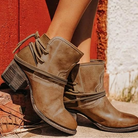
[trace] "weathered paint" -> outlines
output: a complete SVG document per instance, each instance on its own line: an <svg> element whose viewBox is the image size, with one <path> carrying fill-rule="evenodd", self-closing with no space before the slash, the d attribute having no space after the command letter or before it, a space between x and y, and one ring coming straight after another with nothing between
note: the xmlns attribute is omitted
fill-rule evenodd
<svg viewBox="0 0 138 138"><path fill-rule="evenodd" d="M99 0L99 3L97 11L97 35L98 39L96 40L98 40L97 44L98 42L97 49L97 58L100 59L104 60L106 63L107 57L106 58L107 44L107 8L108 0Z"/></svg>
<svg viewBox="0 0 138 138"><path fill-rule="evenodd" d="M115 99L120 100L136 102L136 100L138 104L138 51L138 1L136 0L108 0L108 16L107 20L108 22L107 26L108 38L107 61L107 70L109 74L109 80L110 78L109 84L109 88L110 96L114 97Z"/></svg>
<svg viewBox="0 0 138 138"><path fill-rule="evenodd" d="M91 58L98 59L96 58L104 60L106 63L107 57L106 58L107 44L107 12L108 0L99 0L98 9L97 7L97 12L94 23L92 35L91 50Z"/></svg>
<svg viewBox="0 0 138 138"><path fill-rule="evenodd" d="M0 74L2 73L8 64L9 64L13 57L12 50L15 48L18 41L18 0L4 0L0 2ZM0 82L2 82L2 80L0 77Z"/></svg>
<svg viewBox="0 0 138 138"><path fill-rule="evenodd" d="M45 0L33 0L33 3L32 1L24 0L20 2L20 10L19 12L20 16L19 14L20 22L20 30L19 34L20 36L20 40L24 39L27 36L38 31L40 35L41 35L46 32L48 28L51 21L50 18L47 6Z"/></svg>

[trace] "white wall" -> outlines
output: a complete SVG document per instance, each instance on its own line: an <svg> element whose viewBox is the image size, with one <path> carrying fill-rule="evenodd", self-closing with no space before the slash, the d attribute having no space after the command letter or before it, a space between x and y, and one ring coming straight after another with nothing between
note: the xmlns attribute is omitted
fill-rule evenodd
<svg viewBox="0 0 138 138"><path fill-rule="evenodd" d="M107 71L109 74L109 79L110 77L109 84L109 89L110 95L114 97L114 98L123 99L131 99L131 101L138 101L138 0L108 0L107 27L108 39L107 60Z"/></svg>

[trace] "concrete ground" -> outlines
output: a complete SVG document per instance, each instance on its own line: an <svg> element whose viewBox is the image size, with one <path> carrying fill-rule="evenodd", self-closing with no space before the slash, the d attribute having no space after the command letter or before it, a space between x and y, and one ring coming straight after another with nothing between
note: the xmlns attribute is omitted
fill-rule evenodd
<svg viewBox="0 0 138 138"><path fill-rule="evenodd" d="M46 123L44 128L41 128L27 132L20 133L18 134L14 134L6 136L1 136L4 138L57 138L66 138L64 137L73 138L138 138L138 130L137 132L123 133L116 133L106 132L99 130L87 119L81 116L78 116L78 122L77 133L75 135L71 136L68 135L64 133L59 131L52 127L47 124ZM115 101L110 102L115 106L118 110L133 114L136 114L134 115L138 116L138 106L137 104L121 102Z"/></svg>

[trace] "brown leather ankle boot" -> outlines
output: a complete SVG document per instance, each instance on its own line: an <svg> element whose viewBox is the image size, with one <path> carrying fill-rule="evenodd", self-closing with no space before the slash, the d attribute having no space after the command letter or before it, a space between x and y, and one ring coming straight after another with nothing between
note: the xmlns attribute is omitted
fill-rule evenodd
<svg viewBox="0 0 138 138"><path fill-rule="evenodd" d="M8 84L14 86L14 90L15 88L16 90L16 85L20 87L21 87L25 84L18 85L18 84L15 85L16 81L20 81L20 76L24 79L26 75L27 76L30 88L31 98L32 104L35 111L44 121L56 128L64 132L71 134L75 134L76 130L77 124L75 120L65 108L64 105L63 100L64 88L67 83L67 78L69 74L72 69L77 63L81 57L82 57L83 53L77 49L74 45L60 37L56 37L52 39L45 45L45 44L41 39L37 38L35 43L30 43L28 50L26 50L22 49L20 52L15 55L13 63L12 62L2 76L6 81L11 80L12 83ZM12 68L13 73L14 72L15 79L8 79L10 78L10 74L9 70ZM26 54L30 49L30 55L32 59L28 61L28 58ZM14 69L15 70L15 65L19 71L13 71ZM9 77L7 80L7 76ZM22 73L24 72L25 74Z"/></svg>
<svg viewBox="0 0 138 138"><path fill-rule="evenodd" d="M85 63L76 65L71 72L68 79L69 81L68 86L67 84L64 99L65 106L68 110L81 114L85 116L92 121L92 123L98 127L100 129L105 131L118 132L126 132L138 130L138 119L136 116L129 114L121 112L115 109L108 100L105 95L105 92L103 84L104 68L104 62L100 60L94 60L89 63Z"/></svg>

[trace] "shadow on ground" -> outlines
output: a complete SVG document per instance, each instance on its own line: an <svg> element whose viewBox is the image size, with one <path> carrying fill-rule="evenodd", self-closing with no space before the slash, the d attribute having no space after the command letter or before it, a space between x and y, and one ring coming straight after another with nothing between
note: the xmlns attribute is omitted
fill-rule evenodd
<svg viewBox="0 0 138 138"><path fill-rule="evenodd" d="M29 131L26 135L22 136L25 138L26 137L31 137L40 135L43 136L41 135L45 136L43 135L47 136L62 137L66 137L71 136L71 135L64 133L58 130L47 124L46 125L44 128L40 128L35 130ZM94 129L98 129L97 127L93 125L91 121L84 117L80 115L78 115L78 120L77 118L78 126L89 127Z"/></svg>

